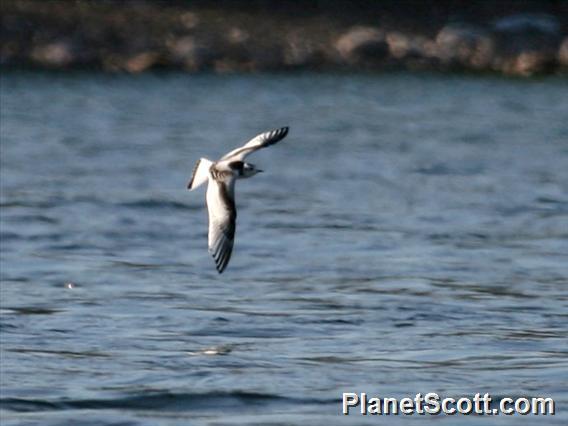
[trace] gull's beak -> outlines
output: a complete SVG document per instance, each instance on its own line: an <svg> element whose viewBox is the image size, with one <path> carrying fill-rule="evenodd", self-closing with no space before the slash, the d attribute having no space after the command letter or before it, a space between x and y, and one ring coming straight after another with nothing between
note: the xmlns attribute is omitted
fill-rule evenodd
<svg viewBox="0 0 568 426"><path fill-rule="evenodd" d="M257 172L260 173L264 172L264 170L258 169L257 168Z"/></svg>

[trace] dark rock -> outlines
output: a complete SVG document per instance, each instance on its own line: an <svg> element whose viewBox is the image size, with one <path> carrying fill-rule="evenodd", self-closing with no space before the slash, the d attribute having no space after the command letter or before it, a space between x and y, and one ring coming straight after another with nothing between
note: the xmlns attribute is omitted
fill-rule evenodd
<svg viewBox="0 0 568 426"><path fill-rule="evenodd" d="M241 45L245 43L250 39L250 35L248 31L245 30L238 27L233 27L228 31L227 35L227 39L231 44L236 45Z"/></svg>
<svg viewBox="0 0 568 426"><path fill-rule="evenodd" d="M0 65L10 65L13 63L23 62L22 55L22 49L17 41L8 41L0 44Z"/></svg>
<svg viewBox="0 0 568 426"><path fill-rule="evenodd" d="M200 71L212 67L214 62L219 58L211 44L203 39L200 40L193 36L185 36L180 38L169 40L166 44L168 51L169 60L173 66L181 66L188 71Z"/></svg>
<svg viewBox="0 0 568 426"><path fill-rule="evenodd" d="M179 18L181 23L186 30L192 30L196 28L199 24L200 20L197 14L189 11L185 11L187 12L182 13Z"/></svg>
<svg viewBox="0 0 568 426"><path fill-rule="evenodd" d="M72 63L74 54L73 56L71 45L70 43L63 41L58 41L53 43L37 46L31 50L30 56L33 61L47 68L66 68Z"/></svg>
<svg viewBox="0 0 568 426"><path fill-rule="evenodd" d="M494 68L507 74L526 76L547 72L554 68L557 62L557 52L562 39L561 26L557 18L553 16L544 14L518 14L501 19L494 24L494 35L496 43L496 56L494 62Z"/></svg>
<svg viewBox="0 0 568 426"><path fill-rule="evenodd" d="M246 30L239 27L235 26L227 29L222 39L217 43L219 52L221 59L216 61L215 67L216 71L221 72L250 71L254 69L252 56L256 52L251 47L255 40L252 40L250 33Z"/></svg>
<svg viewBox="0 0 568 426"><path fill-rule="evenodd" d="M158 63L160 56L157 52L148 51L135 54L120 55L118 54L107 54L103 56L103 69L112 72L118 72L139 73L150 69Z"/></svg>
<svg viewBox="0 0 568 426"><path fill-rule="evenodd" d="M326 60L325 47L321 41L317 41L313 38L301 31L296 31L287 35L286 40L286 45L284 49L284 58L283 56L284 65L290 67L308 67L313 68L322 67Z"/></svg>
<svg viewBox="0 0 568 426"><path fill-rule="evenodd" d="M397 59L403 59L409 57L414 57L425 56L425 44L427 43L427 39L422 36L414 36L396 31L394 31L387 34L386 39L389 49L390 55Z"/></svg>
<svg viewBox="0 0 568 426"><path fill-rule="evenodd" d="M386 39L388 45L391 58L397 63L404 68L412 70L434 69L438 68L439 61L436 54L436 50L435 42L422 35L408 34L396 31L387 34Z"/></svg>
<svg viewBox="0 0 568 426"><path fill-rule="evenodd" d="M132 73L139 73L151 68L157 64L160 55L156 52L142 52L130 57L126 60L124 64L124 68L127 72Z"/></svg>
<svg viewBox="0 0 568 426"><path fill-rule="evenodd" d="M335 43L335 47L341 59L348 64L367 65L374 66L383 64L388 57L389 53L389 47L385 38L384 32L377 28L359 26L353 28L339 38Z"/></svg>
<svg viewBox="0 0 568 426"><path fill-rule="evenodd" d="M435 53L443 65L448 66L460 66L466 68L482 69L489 68L492 61L494 50L494 43L490 33L482 28L476 26L465 24L449 24L442 28L439 32L436 38Z"/></svg>
<svg viewBox="0 0 568 426"><path fill-rule="evenodd" d="M554 14L518 14L499 19L488 28L472 24L449 24L440 29L440 23L447 22L448 16L437 7L439 1L418 2L423 8L395 7L399 12L392 16L391 7L380 2L365 2L363 9L353 6L353 13L347 8L338 16L325 6L309 10L297 1L298 15L290 10L244 5L235 8L231 2L188 2L165 2L154 0L120 2L13 0L1 0L0 27L2 38L0 45L0 66L62 69L81 68L136 73L151 69L168 67L192 72L210 70L221 72L304 69L347 69L351 70L422 69L449 71L458 70L490 70L523 76L568 69L568 43L563 32L568 24L560 1L541 2L531 0L532 8ZM512 2L490 2L481 9L465 4L449 8L463 11L453 15L471 18L471 22L487 22L491 16L503 16L504 11L528 9L514 6ZM372 21L379 17L389 32L375 26L360 23ZM366 16L360 12L364 9L377 12Z"/></svg>
<svg viewBox="0 0 568 426"><path fill-rule="evenodd" d="M563 41L560 46L558 53L558 61L561 66L566 69L568 69L568 37L565 37Z"/></svg>
<svg viewBox="0 0 568 426"><path fill-rule="evenodd" d="M506 74L527 77L537 74L543 74L551 72L556 66L556 57L549 52L530 50L509 58L504 59L500 64L500 70Z"/></svg>
<svg viewBox="0 0 568 426"><path fill-rule="evenodd" d="M252 61L252 70L256 71L259 70L277 70L282 68L284 61L284 55L282 45L271 43L266 45L265 45L258 49L254 49L251 53Z"/></svg>

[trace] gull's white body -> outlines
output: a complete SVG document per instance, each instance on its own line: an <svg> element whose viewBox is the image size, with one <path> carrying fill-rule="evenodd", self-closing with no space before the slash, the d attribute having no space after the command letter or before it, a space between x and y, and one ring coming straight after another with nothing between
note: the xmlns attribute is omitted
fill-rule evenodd
<svg viewBox="0 0 568 426"><path fill-rule="evenodd" d="M230 152L215 163L202 157L194 167L192 176L187 189L192 190L207 182L208 186L206 196L209 219L208 248L215 261L218 272L222 273L229 261L232 253L236 223L235 188L236 179L251 177L262 171L257 169L254 165L244 162L247 156L259 149L269 146L283 139L288 134L288 127L278 129L260 134L241 147Z"/></svg>

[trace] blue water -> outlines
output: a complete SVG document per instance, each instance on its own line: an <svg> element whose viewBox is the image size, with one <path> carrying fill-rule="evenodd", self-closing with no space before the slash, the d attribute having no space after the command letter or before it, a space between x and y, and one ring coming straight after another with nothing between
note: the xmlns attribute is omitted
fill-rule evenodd
<svg viewBox="0 0 568 426"><path fill-rule="evenodd" d="M557 78L535 80L417 75L305 75L193 76L178 74L129 76L5 73L1 79L1 425L166 425L403 424L424 420L422 416L378 418L340 415L342 392L365 392L375 396L401 397L430 392L456 397L488 392L494 397L543 396L555 398L558 413L553 418L487 416L431 417L427 419L465 424L567 424L568 381L568 82ZM214 159L262 131L285 125L292 127L286 140L249 158L267 172L237 185L238 220L235 253L225 273L219 276L207 251L205 192L184 190L195 161L202 156Z"/></svg>

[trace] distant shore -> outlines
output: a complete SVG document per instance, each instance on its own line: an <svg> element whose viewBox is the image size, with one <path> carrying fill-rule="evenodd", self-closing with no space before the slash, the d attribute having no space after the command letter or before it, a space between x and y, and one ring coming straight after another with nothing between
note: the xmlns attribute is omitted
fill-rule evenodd
<svg viewBox="0 0 568 426"><path fill-rule="evenodd" d="M129 1L124 2L3 0L1 8L2 45L0 51L0 67L5 68L57 69L91 69L112 72L136 73L158 69L175 69L190 72L211 71L221 73L238 72L310 70L384 71L393 70L429 70L445 72L473 72L525 76L568 73L568 42L567 25L568 7L561 2L543 1L541 10L499 7L499 13L486 9L480 12L452 9L448 1L390 2L366 10L355 2L352 11L342 2L308 1L298 14L294 2L284 1L275 9L262 1L181 2Z"/></svg>

